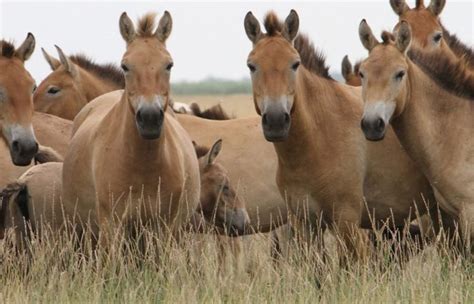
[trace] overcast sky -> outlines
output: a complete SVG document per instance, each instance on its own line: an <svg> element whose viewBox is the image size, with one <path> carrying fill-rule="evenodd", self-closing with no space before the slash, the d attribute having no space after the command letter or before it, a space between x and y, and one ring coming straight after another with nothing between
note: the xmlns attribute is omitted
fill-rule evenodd
<svg viewBox="0 0 474 304"><path fill-rule="evenodd" d="M54 44L60 45L67 54L82 52L93 58L98 62L120 62L125 46L119 32L118 21L120 14L125 10L133 20L149 11L156 11L160 17L164 10L170 11L173 19L173 30L168 42L168 48L174 60L172 81L189 80L198 80L211 76L238 79L249 76L245 61L252 45L244 33L243 18L250 9L260 21L268 10L275 10L281 18L285 18L292 8L296 10L300 17L300 32L307 33L317 46L326 54L332 73L339 73L342 57L347 53L352 60L365 57L366 53L359 41L357 30L360 20L365 17L378 37L381 30L386 29L391 30L397 21L397 16L393 13L388 0L370 1L339 1L283 2L278 1L264 2L247 1L243 2L218 2L108 1L10 1L0 0L0 14L1 18L0 31L2 38L11 39L20 44L28 32L32 32L37 40L37 48L32 58L26 65L38 82L49 73L49 67L41 55L40 46L55 55ZM445 26L467 44L472 46L474 41L474 0L455 1L449 0L441 16ZM409 5L413 7L415 0L408 0Z"/></svg>

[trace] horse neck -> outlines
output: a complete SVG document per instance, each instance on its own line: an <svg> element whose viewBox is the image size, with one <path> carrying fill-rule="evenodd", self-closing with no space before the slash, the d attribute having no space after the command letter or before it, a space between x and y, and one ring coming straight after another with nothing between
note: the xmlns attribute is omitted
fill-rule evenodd
<svg viewBox="0 0 474 304"><path fill-rule="evenodd" d="M275 148L281 163L282 162L295 165L302 165L309 157L313 161L319 157L323 159L340 144L337 139L345 129L341 124L348 118L347 115L351 115L347 111L353 112L351 104L347 101L348 97L341 87L329 80L312 73L302 67L299 71L297 77L296 90L293 111L291 115L291 125L288 137L284 142L275 143Z"/></svg>
<svg viewBox="0 0 474 304"><path fill-rule="evenodd" d="M473 104L469 101L456 96L438 86L435 82L413 63L409 61L408 84L405 100L405 109L399 116L393 119L392 123L400 141L413 159L419 163L427 176L433 178L438 178L437 173L443 169L450 166L454 168L454 164L463 158L467 150L462 148L468 142L474 128L473 119Z"/></svg>
<svg viewBox="0 0 474 304"><path fill-rule="evenodd" d="M142 164L149 172L151 167L156 168L154 165L160 166L167 157L166 151L169 144L169 132L167 124L167 117L165 116L161 132L161 136L155 140L146 140L141 137L138 132L134 116L129 104L127 97L127 91L125 90L120 101L114 107L109 113L108 117L104 120L106 124L110 124L110 130L113 130L114 144L122 149L124 154L123 157L127 159L127 163L132 165L137 170Z"/></svg>
<svg viewBox="0 0 474 304"><path fill-rule="evenodd" d="M121 89L121 87L113 84L109 81L105 79L98 77L87 71L81 69L81 74L80 78L82 90L85 97L88 102L94 99L99 96L107 93L112 91Z"/></svg>

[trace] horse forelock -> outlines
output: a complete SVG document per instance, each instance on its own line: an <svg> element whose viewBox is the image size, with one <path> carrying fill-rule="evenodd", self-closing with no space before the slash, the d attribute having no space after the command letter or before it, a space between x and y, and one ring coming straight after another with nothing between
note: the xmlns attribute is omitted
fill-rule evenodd
<svg viewBox="0 0 474 304"><path fill-rule="evenodd" d="M273 11L269 11L271 12L268 12L264 19L264 25L266 32L268 36L274 36L277 34L281 34L283 30L283 24L278 18L275 12Z"/></svg>
<svg viewBox="0 0 474 304"><path fill-rule="evenodd" d="M0 55L7 58L12 58L15 54L15 46L10 42L5 40L1 40L0 43Z"/></svg>
<svg viewBox="0 0 474 304"><path fill-rule="evenodd" d="M150 37L154 36L155 25L156 13L152 12L149 12L140 18L138 22L137 33L139 37Z"/></svg>

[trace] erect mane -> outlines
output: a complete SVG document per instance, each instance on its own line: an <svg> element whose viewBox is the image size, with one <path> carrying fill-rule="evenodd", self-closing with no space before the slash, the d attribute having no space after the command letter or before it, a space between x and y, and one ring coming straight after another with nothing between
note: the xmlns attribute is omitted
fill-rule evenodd
<svg viewBox="0 0 474 304"><path fill-rule="evenodd" d="M98 77L109 81L116 85L120 88L125 88L125 81L123 73L116 65L112 64L98 64L88 57L80 54L81 55L76 55L69 57L71 61L80 67L97 76Z"/></svg>
<svg viewBox="0 0 474 304"><path fill-rule="evenodd" d="M7 58L12 58L15 54L15 48L13 44L13 43L4 40L0 40L0 55Z"/></svg>
<svg viewBox="0 0 474 304"><path fill-rule="evenodd" d="M438 53L432 54L427 54L422 51L412 48L408 54L409 58L418 66L441 87L458 96L474 100L474 74L470 72L469 67L461 61L454 62L449 58Z"/></svg>
<svg viewBox="0 0 474 304"><path fill-rule="evenodd" d="M312 72L327 79L334 80L329 74L329 68L326 64L325 60L325 56L321 51L316 49L314 45L310 40L305 34L298 34L294 41L294 47L298 52L300 56L302 65L307 69ZM264 21L264 25L266 32L267 36L273 37L271 36L281 35L284 27L283 22L281 22L273 11L271 11L265 16Z"/></svg>
<svg viewBox="0 0 474 304"><path fill-rule="evenodd" d="M312 72L329 80L333 80L329 73L329 68L326 64L325 60L325 56L322 51L316 49L313 43L309 39L305 34L300 34L295 38L294 45L295 49L297 50L300 56L302 65L307 69Z"/></svg>
<svg viewBox="0 0 474 304"><path fill-rule="evenodd" d="M359 72L360 66L361 65L363 60L358 60L354 65L354 70L353 72L355 76L359 76Z"/></svg>
<svg viewBox="0 0 474 304"><path fill-rule="evenodd" d="M196 155L198 159L204 156L209 152L210 148L197 144L194 140L192 141L195 149Z"/></svg>
<svg viewBox="0 0 474 304"><path fill-rule="evenodd" d="M203 111L197 103L193 103L189 106L193 112L195 116L202 118L213 120L229 120L235 118L230 115L226 113L222 106L219 104L217 104Z"/></svg>
<svg viewBox="0 0 474 304"><path fill-rule="evenodd" d="M141 17L138 22L137 33L139 37L150 37L154 36L155 24L156 13L148 13Z"/></svg>
<svg viewBox="0 0 474 304"><path fill-rule="evenodd" d="M459 39L455 34L451 34L443 25L441 25L443 32L443 36L448 44L450 48L459 58L463 58L467 64L472 68L470 69L474 69L474 53L473 49L462 42Z"/></svg>

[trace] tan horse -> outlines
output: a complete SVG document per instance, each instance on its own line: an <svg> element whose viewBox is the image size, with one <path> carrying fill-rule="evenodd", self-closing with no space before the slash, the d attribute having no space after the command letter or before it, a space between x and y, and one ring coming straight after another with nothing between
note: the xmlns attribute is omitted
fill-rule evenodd
<svg viewBox="0 0 474 304"><path fill-rule="evenodd" d="M114 64L99 65L82 55L67 57L60 48L56 46L60 60L51 56L42 48L43 55L53 71L41 82L34 95L34 105L36 111L52 114L72 121L77 114L88 102L97 97L108 92L119 89L123 89L125 84L123 73Z"/></svg>
<svg viewBox="0 0 474 304"><path fill-rule="evenodd" d="M311 225L336 228L346 242L346 246L354 250L351 235L357 227L371 228L374 221L376 226L388 220L395 220L390 225L401 227L415 216L414 210L418 209L422 215L427 210L420 196L422 192L428 199L427 206L432 207L431 189L427 181L401 148L392 131L385 144L367 144L360 130L360 119L363 108L360 90L335 82L329 75L321 54L316 52L306 37L297 36L299 21L297 13L292 11L283 25L272 12L265 19L266 34L262 33L255 17L249 12L244 21L246 32L253 45L247 61L252 78L255 107L262 120L263 133L266 139L273 142L278 158L277 182L282 195L287 200L292 211L301 217L301 209L307 213L303 218L309 219ZM368 209L363 204L364 192L367 201Z"/></svg>
<svg viewBox="0 0 474 304"><path fill-rule="evenodd" d="M474 69L474 54L471 48L467 47L458 40L456 36L449 33L442 25L439 17L446 3L446 0L431 0L429 5L426 8L423 0L417 0L415 7L411 9L404 0L390 0L391 7L399 17L400 21L405 21L409 23L412 29L412 33L413 37L412 42L415 47L423 49L426 52L440 52L445 56L453 60L457 60L461 59L464 63L468 65L470 69ZM395 29L395 33L399 26L398 24Z"/></svg>
<svg viewBox="0 0 474 304"><path fill-rule="evenodd" d="M34 157L41 161L42 156L36 153L38 149L37 141L44 145L52 147L62 155L66 152L72 126L71 122L45 114L34 112L32 96L35 89L34 81L24 66L24 62L29 58L34 50L35 40L33 35L29 34L21 46L17 49L11 44L5 41L0 41L0 123L2 140L0 142L0 187L4 187L7 183L12 182L28 169L25 167L19 167L15 165L28 166Z"/></svg>
<svg viewBox="0 0 474 304"><path fill-rule="evenodd" d="M406 56L412 40L411 29L407 22L402 21L395 41L391 40L391 35L387 33L382 34L383 44L377 41L364 19L360 25L359 32L362 43L369 52L369 56L362 64L360 70L363 77L363 95L365 106L361 125L367 140L382 140L390 122L393 126L399 139L409 154L420 166L434 188L437 199L443 209L458 220L465 239L471 247L474 240L474 174L472 169L474 152L471 138L474 130L473 110L474 94L474 83L465 83L466 66L456 66L447 58L440 54L428 55L420 53L413 57L417 64ZM452 79L452 82L445 82L444 79Z"/></svg>
<svg viewBox="0 0 474 304"><path fill-rule="evenodd" d="M30 32L27 37L20 47L16 49L12 44L4 40L0 41L0 120L1 136L2 142L7 144L10 152L11 160L16 166L26 166L30 164L34 156L38 150L38 144L33 130L32 121L33 110L32 103L32 95L36 87L35 82L24 66L24 62L29 59L34 50L35 44L35 38Z"/></svg>
<svg viewBox="0 0 474 304"><path fill-rule="evenodd" d="M133 224L139 220L145 223L169 227L172 231L184 224L197 207L200 192L199 167L192 143L185 131L173 117L166 112L169 97L170 73L173 63L170 55L166 49L165 43L171 31L172 21L170 14L166 11L154 31L154 14L149 14L140 19L137 30L125 12L120 18L120 31L127 45L122 61L126 82L125 90L121 96L113 99L113 105L100 111L90 112L87 106L81 111L87 116L72 137L69 153L65 157L63 171L63 196L66 202L77 202L87 210L96 209L98 218L93 229L96 233L100 230L103 244L110 242L111 230L118 221L125 225ZM106 101L108 94L95 99Z"/></svg>
<svg viewBox="0 0 474 304"><path fill-rule="evenodd" d="M348 55L346 55L343 59L342 63L341 64L341 73L347 85L354 86L356 87L361 86L361 80L359 76L359 68L361 61L357 61L353 68L353 66L352 65L348 57Z"/></svg>
<svg viewBox="0 0 474 304"><path fill-rule="evenodd" d="M25 222L31 223L31 230L38 236L42 235L41 229L45 227L57 233L67 225L72 224L81 226L74 228L80 233L83 229L84 219L75 219L79 214L76 210L81 207L75 204L66 204L61 200L62 178L62 164L57 162L34 166L26 172L14 183L8 185L0 195L0 240L4 235L6 230L13 229L17 244L26 236ZM221 151L222 139L215 143L211 149L201 146L196 147L196 152L199 156L200 162L201 189L200 204L196 212L195 220L197 220L191 228L198 232L207 232L202 228L207 228L201 220L200 216L215 228L220 235L237 235L245 233L245 229L249 222L249 218L244 203L237 194L235 188L231 182L225 169L216 159ZM95 210L89 210L91 216L95 218Z"/></svg>

